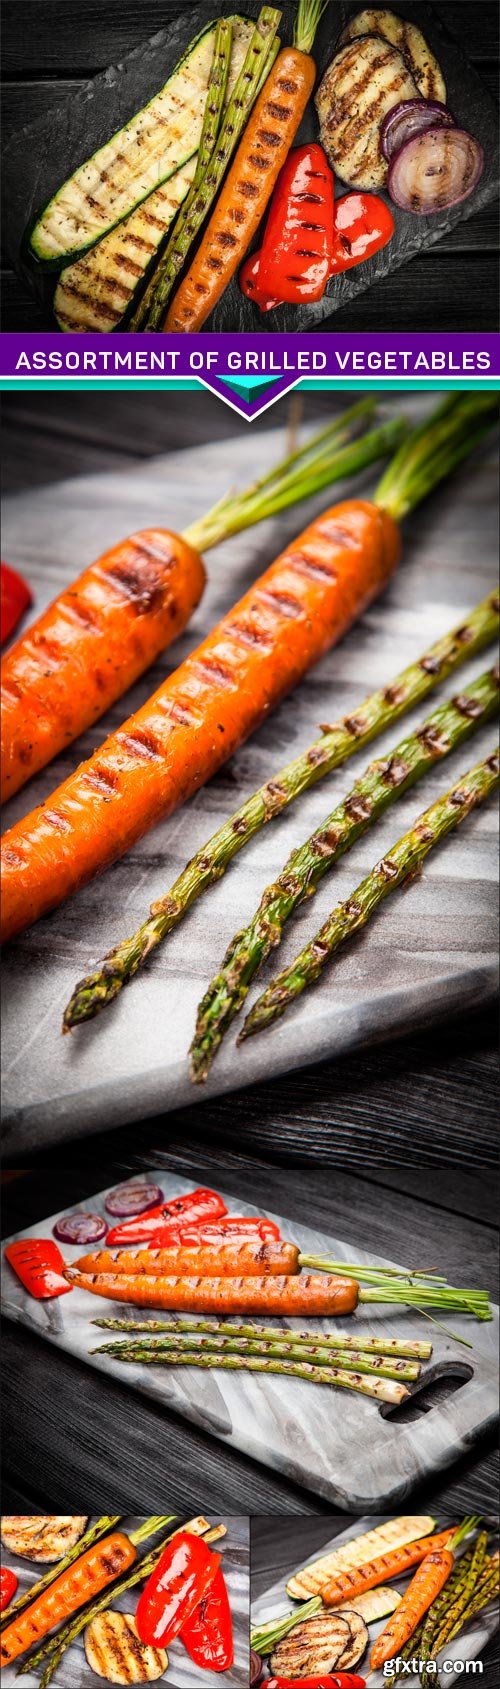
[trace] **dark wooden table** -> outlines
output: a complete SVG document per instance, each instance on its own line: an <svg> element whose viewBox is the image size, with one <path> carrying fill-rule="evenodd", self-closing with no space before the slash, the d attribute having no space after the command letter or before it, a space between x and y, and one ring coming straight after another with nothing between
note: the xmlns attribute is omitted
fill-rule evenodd
<svg viewBox="0 0 500 1689"><path fill-rule="evenodd" d="M466 1020L433 1028L395 1043L374 1048L237 1093L238 1129L244 1133L246 1149L271 1159L292 1162L319 1158L353 1167L406 1162L418 1168L451 1162L465 1170L497 1165L497 1075L495 1014L475 1014L473 1003ZM2 451L5 492L54 481L66 476L135 464L152 453L245 432L249 425L209 393L164 395L147 392L69 393L63 392L5 394ZM170 1136L198 1131L200 1120L213 1147L233 1142L236 1103L230 1095L192 1106L120 1137L132 1154L138 1142L164 1147ZM306 394L303 401L305 417L320 420L331 413L332 395ZM94 1165L116 1151L103 1136L93 1140ZM288 399L272 408L276 423L288 414ZM269 428L269 415L251 424L254 430ZM71 1163L79 1164L79 1147L70 1152ZM56 1151L44 1164L59 1165Z"/></svg>
<svg viewBox="0 0 500 1689"><path fill-rule="evenodd" d="M228 1512L283 1516L255 1527L260 1546L256 1566L259 1588L319 1546L330 1507L278 1474L271 1472L136 1394L119 1381L99 1376L70 1356L57 1352L24 1328L5 1322L3 1336L3 1502L5 1510L17 1512L84 1506L84 1512L119 1511L146 1513L163 1507L189 1513L223 1507ZM438 1177L430 1171L384 1167L367 1175L337 1169L283 1170L226 1144L209 1157L202 1134L180 1132L165 1155L155 1147L154 1161L198 1182L219 1185L224 1189L341 1235L348 1225L373 1252L393 1253L397 1236L413 1254L446 1270L451 1281L495 1286L496 1202L491 1180L448 1168ZM39 1221L48 1213L91 1197L93 1192L151 1164L150 1153L123 1157L111 1164L96 1160L94 1139L92 1166L30 1171L4 1178L2 1235ZM497 1461L493 1438L412 1496L412 1507L457 1518L466 1513L497 1514ZM482 1678L488 1689L495 1683L493 1669Z"/></svg>
<svg viewBox="0 0 500 1689"><path fill-rule="evenodd" d="M143 0L140 6L126 0L56 0L3 0L4 138L41 116L58 102L66 100L88 79L117 61L185 8L176 0ZM498 209L492 204L457 227L446 239L339 312L323 325L323 330L378 330L385 325L403 330L491 331L498 329ZM464 52L480 72L491 93L496 97L498 81L498 9L493 0L440 0L435 8L460 41ZM36 302L7 266L3 278L3 330L34 331L45 325Z"/></svg>

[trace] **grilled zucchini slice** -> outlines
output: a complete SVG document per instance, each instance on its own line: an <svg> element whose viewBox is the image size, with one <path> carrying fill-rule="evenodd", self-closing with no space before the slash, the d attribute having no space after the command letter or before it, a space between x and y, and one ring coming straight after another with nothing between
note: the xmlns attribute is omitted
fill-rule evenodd
<svg viewBox="0 0 500 1689"><path fill-rule="evenodd" d="M1 1525L1 1536L4 1546L11 1552L34 1563L49 1564L56 1562L75 1546L87 1526L87 1516L9 1516L3 1515Z"/></svg>
<svg viewBox="0 0 500 1689"><path fill-rule="evenodd" d="M62 271L56 288L53 307L56 319L63 332L111 332L116 329L129 309L168 230L194 179L197 160L195 156L87 253ZM224 109L230 98L244 62L253 30L252 22L236 15L232 19L232 45Z"/></svg>
<svg viewBox="0 0 500 1689"><path fill-rule="evenodd" d="M385 1519L383 1524L360 1536L351 1538L340 1547L313 1562L290 1578L286 1586L288 1594L293 1598L302 1600L311 1595L319 1594L323 1586L341 1570L365 1564L384 1553L388 1553L411 1542L432 1534L437 1520L431 1516L400 1516L394 1519ZM365 1604L357 1608L368 1623ZM367 1596L359 1599L364 1603L371 1592L367 1592Z"/></svg>
<svg viewBox="0 0 500 1689"><path fill-rule="evenodd" d="M380 148L380 126L387 112L402 101L419 98L419 91L400 52L379 36L366 36L349 43L338 52L326 72L314 98L320 122L320 138L332 166L344 182L355 188L370 190L383 187L387 176L387 165Z"/></svg>
<svg viewBox="0 0 500 1689"><path fill-rule="evenodd" d="M176 173L198 150L214 46L215 26L210 24L192 43L160 92L66 181L47 205L31 232L30 251L40 262L60 265L66 259L86 251L125 217L152 192Z"/></svg>
<svg viewBox="0 0 500 1689"><path fill-rule="evenodd" d="M401 1595L389 1586L385 1585L366 1591L356 1597L355 1608L356 1614L364 1620L365 1625L370 1625L393 1613L400 1603ZM347 1617L352 1627L353 1610L351 1604L347 1601L337 1606L336 1611Z"/></svg>
<svg viewBox="0 0 500 1689"><path fill-rule="evenodd" d="M168 1656L165 1650L145 1644L140 1640L133 1615L112 1609L108 1609L95 1617L85 1629L84 1644L87 1661L92 1671L112 1684L131 1684L155 1681L162 1677L168 1666Z"/></svg>
<svg viewBox="0 0 500 1689"><path fill-rule="evenodd" d="M419 93L423 98L446 102L446 86L439 63L431 51L421 31L415 24L401 18L388 9L366 8L350 20L342 34L338 45L342 46L360 36L373 35L383 37L400 51L417 85Z"/></svg>

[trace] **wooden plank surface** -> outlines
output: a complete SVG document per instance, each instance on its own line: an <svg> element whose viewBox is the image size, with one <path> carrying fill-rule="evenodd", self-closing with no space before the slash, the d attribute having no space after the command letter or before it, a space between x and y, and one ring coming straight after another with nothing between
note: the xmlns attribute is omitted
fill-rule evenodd
<svg viewBox="0 0 500 1689"><path fill-rule="evenodd" d="M113 0L104 10L98 0L51 0L45 5L42 0L3 0L3 73L6 80L3 120L4 139L78 89L84 81L122 58L142 41L184 12L176 0L150 0L139 8ZM451 231L440 243L336 313L323 326L325 331L379 330L384 319L404 331L443 329L467 332L480 326L485 332L498 328L498 216L494 204ZM451 31L496 98L498 78L498 10L491 0L440 0L436 7L438 19ZM38 305L7 266L3 279L3 328L33 331L46 325Z"/></svg>

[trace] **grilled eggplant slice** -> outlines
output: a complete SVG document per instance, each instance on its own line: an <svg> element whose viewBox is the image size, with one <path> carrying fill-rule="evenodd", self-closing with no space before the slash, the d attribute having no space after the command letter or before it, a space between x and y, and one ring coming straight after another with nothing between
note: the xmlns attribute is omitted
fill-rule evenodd
<svg viewBox="0 0 500 1689"><path fill-rule="evenodd" d="M286 1678L320 1677L333 1671L341 1657L347 1650L352 1640L349 1621L344 1615L332 1614L321 1614L297 1624L278 1644L271 1657L271 1675Z"/></svg>
<svg viewBox="0 0 500 1689"><path fill-rule="evenodd" d="M64 332L111 332L117 329L143 283L145 275L193 181L197 163L197 154L160 187L86 254L62 271L56 288L53 307L57 322ZM236 15L232 19L232 41L229 71L223 110L227 106L243 64L253 31L252 22Z"/></svg>
<svg viewBox="0 0 500 1689"><path fill-rule="evenodd" d="M420 95L425 98L446 103L446 87L440 66L419 28L415 24L402 19L388 9L374 8L365 8L349 21L340 38L338 45L342 46L356 38L370 35L383 37L400 51L417 85Z"/></svg>
<svg viewBox="0 0 500 1689"><path fill-rule="evenodd" d="M49 1564L57 1561L75 1546L87 1525L87 1516L3 1516L1 1524L1 1536L5 1547L11 1552L36 1563Z"/></svg>
<svg viewBox="0 0 500 1689"><path fill-rule="evenodd" d="M380 129L383 118L390 109L403 101L418 97L418 89L400 52L380 37L367 36L346 44L336 55L327 70L317 91L315 102L320 122L320 138L331 164L339 177L349 186L369 190L383 188L387 175L387 165L380 147Z"/></svg>
<svg viewBox="0 0 500 1689"><path fill-rule="evenodd" d="M350 1629L350 1639L342 1655L336 1662L336 1669L347 1671L351 1670L356 1664L362 1660L368 1646L369 1639L367 1626L362 1616L357 1610L344 1608L342 1615L347 1621Z"/></svg>
<svg viewBox="0 0 500 1689"><path fill-rule="evenodd" d="M385 1520L383 1524L360 1536L351 1538L338 1548L312 1562L291 1577L286 1586L287 1592L294 1599L304 1600L311 1595L317 1595L328 1581L332 1579L338 1570L358 1566L376 1558L385 1552L391 1551L431 1534L437 1521L431 1516L400 1516L394 1519ZM367 1617L364 1606L359 1609ZM367 1592L366 1599L375 1592ZM373 1617L382 1617L380 1612Z"/></svg>
<svg viewBox="0 0 500 1689"><path fill-rule="evenodd" d="M131 1684L155 1681L162 1677L168 1666L168 1656L165 1650L145 1644L140 1640L133 1615L108 1609L95 1617L86 1628L84 1636L85 1654L91 1670L112 1684Z"/></svg>
<svg viewBox="0 0 500 1689"><path fill-rule="evenodd" d="M31 233L30 246L32 253L40 262L60 265L64 261L89 249L159 186L173 176L198 150L215 38L215 25L209 25L193 42L159 93L65 182L46 207Z"/></svg>

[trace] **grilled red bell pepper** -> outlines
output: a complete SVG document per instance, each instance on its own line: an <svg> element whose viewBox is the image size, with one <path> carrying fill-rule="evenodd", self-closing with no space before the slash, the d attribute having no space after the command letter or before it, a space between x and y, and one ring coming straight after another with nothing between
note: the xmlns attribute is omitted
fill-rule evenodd
<svg viewBox="0 0 500 1689"><path fill-rule="evenodd" d="M269 298L291 303L310 302L322 298L330 272L333 248L334 180L322 148L318 143L310 143L291 150L280 173L271 203L260 259L258 283L260 291Z"/></svg>
<svg viewBox="0 0 500 1689"><path fill-rule="evenodd" d="M9 565L3 562L0 565L0 642L2 646L14 631L21 617L32 601L32 593L22 576Z"/></svg>
<svg viewBox="0 0 500 1689"><path fill-rule="evenodd" d="M262 249L258 249L246 259L240 271L239 278L240 288L244 295L257 305L260 310L264 313L276 308L281 301L277 298L269 298L262 288L260 282L260 265Z"/></svg>
<svg viewBox="0 0 500 1689"><path fill-rule="evenodd" d="M394 232L394 220L390 209L380 197L369 193L350 193L337 201L335 205L333 250L330 274L340 273L363 262L388 243Z"/></svg>
<svg viewBox="0 0 500 1689"><path fill-rule="evenodd" d="M197 1226L180 1228L175 1241L180 1246L195 1246L202 1243L215 1245L235 1239L242 1242L247 1240L280 1241L280 1232L275 1223L264 1218L252 1217L227 1216L214 1223L204 1222Z"/></svg>
<svg viewBox="0 0 500 1689"><path fill-rule="evenodd" d="M165 1202L111 1229L107 1236L107 1246L143 1242L155 1246L168 1242L171 1237L175 1242L175 1235L183 1225L199 1225L203 1220L214 1221L227 1213L226 1205L218 1194L210 1190L201 1188Z"/></svg>
<svg viewBox="0 0 500 1689"><path fill-rule="evenodd" d="M365 1689L365 1679L353 1673L347 1672L334 1673L316 1677L300 1678L300 1689ZM259 1685L259 1689L298 1689L297 1679L293 1680L282 1677L273 1677L263 1680Z"/></svg>
<svg viewBox="0 0 500 1689"><path fill-rule="evenodd" d="M5 1248L5 1257L29 1293L37 1300L54 1298L69 1292L73 1288L63 1276L65 1264L61 1253L54 1240L34 1238L17 1241Z"/></svg>
<svg viewBox="0 0 500 1689"><path fill-rule="evenodd" d="M231 1610L223 1572L220 1566L213 1582L190 1618L182 1627L180 1637L193 1662L203 1668L218 1672L228 1670L234 1663L233 1632Z"/></svg>
<svg viewBox="0 0 500 1689"><path fill-rule="evenodd" d="M186 1624L214 1580L220 1564L221 1556L213 1553L201 1539L188 1532L178 1531L166 1547L140 1596L136 1613L136 1624L140 1640L154 1647L167 1647Z"/></svg>
<svg viewBox="0 0 500 1689"><path fill-rule="evenodd" d="M18 1579L14 1573L10 1568L5 1567L0 1570L0 1611L4 1611L10 1604L17 1590L18 1584Z"/></svg>

